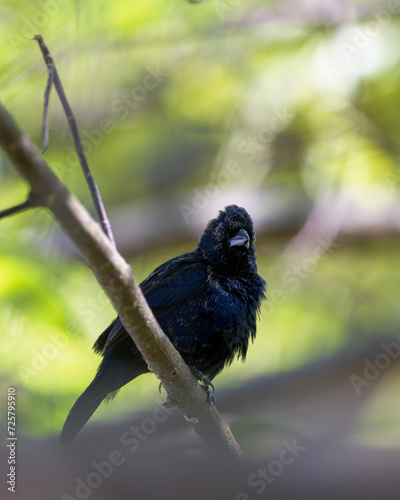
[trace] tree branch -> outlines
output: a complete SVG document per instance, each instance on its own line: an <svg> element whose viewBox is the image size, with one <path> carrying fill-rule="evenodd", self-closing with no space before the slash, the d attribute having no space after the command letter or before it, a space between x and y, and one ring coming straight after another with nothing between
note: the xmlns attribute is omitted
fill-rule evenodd
<svg viewBox="0 0 400 500"><path fill-rule="evenodd" d="M115 242L111 227L99 190L89 167L83 148L77 124L71 108L67 99L62 83L60 79L53 59L41 35L35 35L34 38L38 43L48 70L48 80L45 91L45 96L43 116L43 127L42 152L46 149L48 141L48 107L51 87L53 83L56 90L68 121L78 158L80 164L90 191L94 205L104 232L115 247Z"/></svg>
<svg viewBox="0 0 400 500"><path fill-rule="evenodd" d="M131 273L131 269L86 210L49 167L37 149L21 131L4 108L0 104L0 144L21 176L30 184L32 192L40 204L49 209L67 234L81 251L101 286L105 290L125 327L154 373L162 382L170 398L176 401L183 414L194 422L194 428L209 449L219 449L237 457L241 457L241 451L230 430L215 407L207 405L204 391L197 382L179 354L159 326Z"/></svg>

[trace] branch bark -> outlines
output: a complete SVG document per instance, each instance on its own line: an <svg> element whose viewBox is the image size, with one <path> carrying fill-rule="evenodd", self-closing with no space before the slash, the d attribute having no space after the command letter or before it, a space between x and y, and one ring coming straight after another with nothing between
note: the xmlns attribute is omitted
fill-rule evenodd
<svg viewBox="0 0 400 500"><path fill-rule="evenodd" d="M177 402L179 409L193 422L194 428L208 449L217 449L238 457L242 456L241 450L230 430L229 426L225 423L215 406L208 406L204 392L179 354L159 326L133 277L129 266L87 211L51 170L37 149L21 131L4 107L0 105L0 144L21 176L28 182L37 204L50 210L58 222L82 253L100 285L106 292L126 329L139 349L151 369L162 382L170 398Z"/></svg>

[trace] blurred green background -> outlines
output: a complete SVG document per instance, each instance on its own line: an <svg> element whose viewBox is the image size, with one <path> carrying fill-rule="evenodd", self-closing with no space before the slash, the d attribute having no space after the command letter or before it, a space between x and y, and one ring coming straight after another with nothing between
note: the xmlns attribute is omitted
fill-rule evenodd
<svg viewBox="0 0 400 500"><path fill-rule="evenodd" d="M330 354L353 340L397 331L400 318L399 293L400 79L400 3L317 2L211 1L193 5L180 0L135 2L3 0L0 9L0 99L31 139L40 147L43 94L47 76L41 53L30 37L40 32L50 49L81 130L87 157L106 204L120 250L129 261L138 282L164 260L194 248L206 222L229 202L246 207L256 222L259 273L268 281L268 302L264 304L256 342L252 345L245 365L237 362L216 379L217 389L238 386L256 375L287 371ZM38 437L58 432L72 404L92 378L99 362L90 347L115 314L94 278L46 211L36 210L0 221L0 367L0 382L3 394L10 385L18 388L18 433ZM76 161L68 128L59 101L53 92L50 107L50 143L44 157L73 192L92 211L91 199ZM110 406L102 405L92 419L105 421L160 402L157 379L148 375L125 387ZM24 201L28 189L4 157L0 155L0 210ZM391 426L386 424L385 430L373 429L377 442L384 443ZM393 421L391 442L400 442L397 426ZM390 410L399 416L398 402Z"/></svg>

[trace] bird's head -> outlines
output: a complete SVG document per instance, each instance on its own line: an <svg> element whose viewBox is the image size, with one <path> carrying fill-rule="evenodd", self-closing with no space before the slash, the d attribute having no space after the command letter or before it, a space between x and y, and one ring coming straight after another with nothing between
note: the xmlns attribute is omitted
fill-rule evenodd
<svg viewBox="0 0 400 500"><path fill-rule="evenodd" d="M256 271L255 236L252 219L245 209L234 205L228 205L225 209L220 211L218 217L209 221L199 241L197 249L205 258L219 267L225 267L237 271Z"/></svg>

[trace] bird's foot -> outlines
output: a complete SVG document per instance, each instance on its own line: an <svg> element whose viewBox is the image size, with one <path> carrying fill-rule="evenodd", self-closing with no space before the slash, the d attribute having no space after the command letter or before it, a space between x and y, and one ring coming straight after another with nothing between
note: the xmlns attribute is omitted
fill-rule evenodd
<svg viewBox="0 0 400 500"><path fill-rule="evenodd" d="M209 407L210 406L214 406L215 404L215 399L211 394L207 387L203 386L203 387L206 392L206 401Z"/></svg>
<svg viewBox="0 0 400 500"><path fill-rule="evenodd" d="M201 382L202 386L206 393L207 403L210 407L215 405L215 399L210 392L209 388L211 388L213 394L215 392L215 388L213 384L204 376L204 374L194 367L189 365L192 373L199 382ZM176 401L167 396L167 401L162 405L168 408L175 408L178 406ZM159 387L159 392L161 395L161 390L163 386L163 382L160 382Z"/></svg>
<svg viewBox="0 0 400 500"><path fill-rule="evenodd" d="M205 390L207 398L207 403L210 407L215 405L215 399L211 394L210 389L209 391L210 386L212 390L212 393L215 393L215 388L213 384L204 376L204 374L194 367L189 365L190 370L191 369L192 373L198 381L202 383L202 388Z"/></svg>

